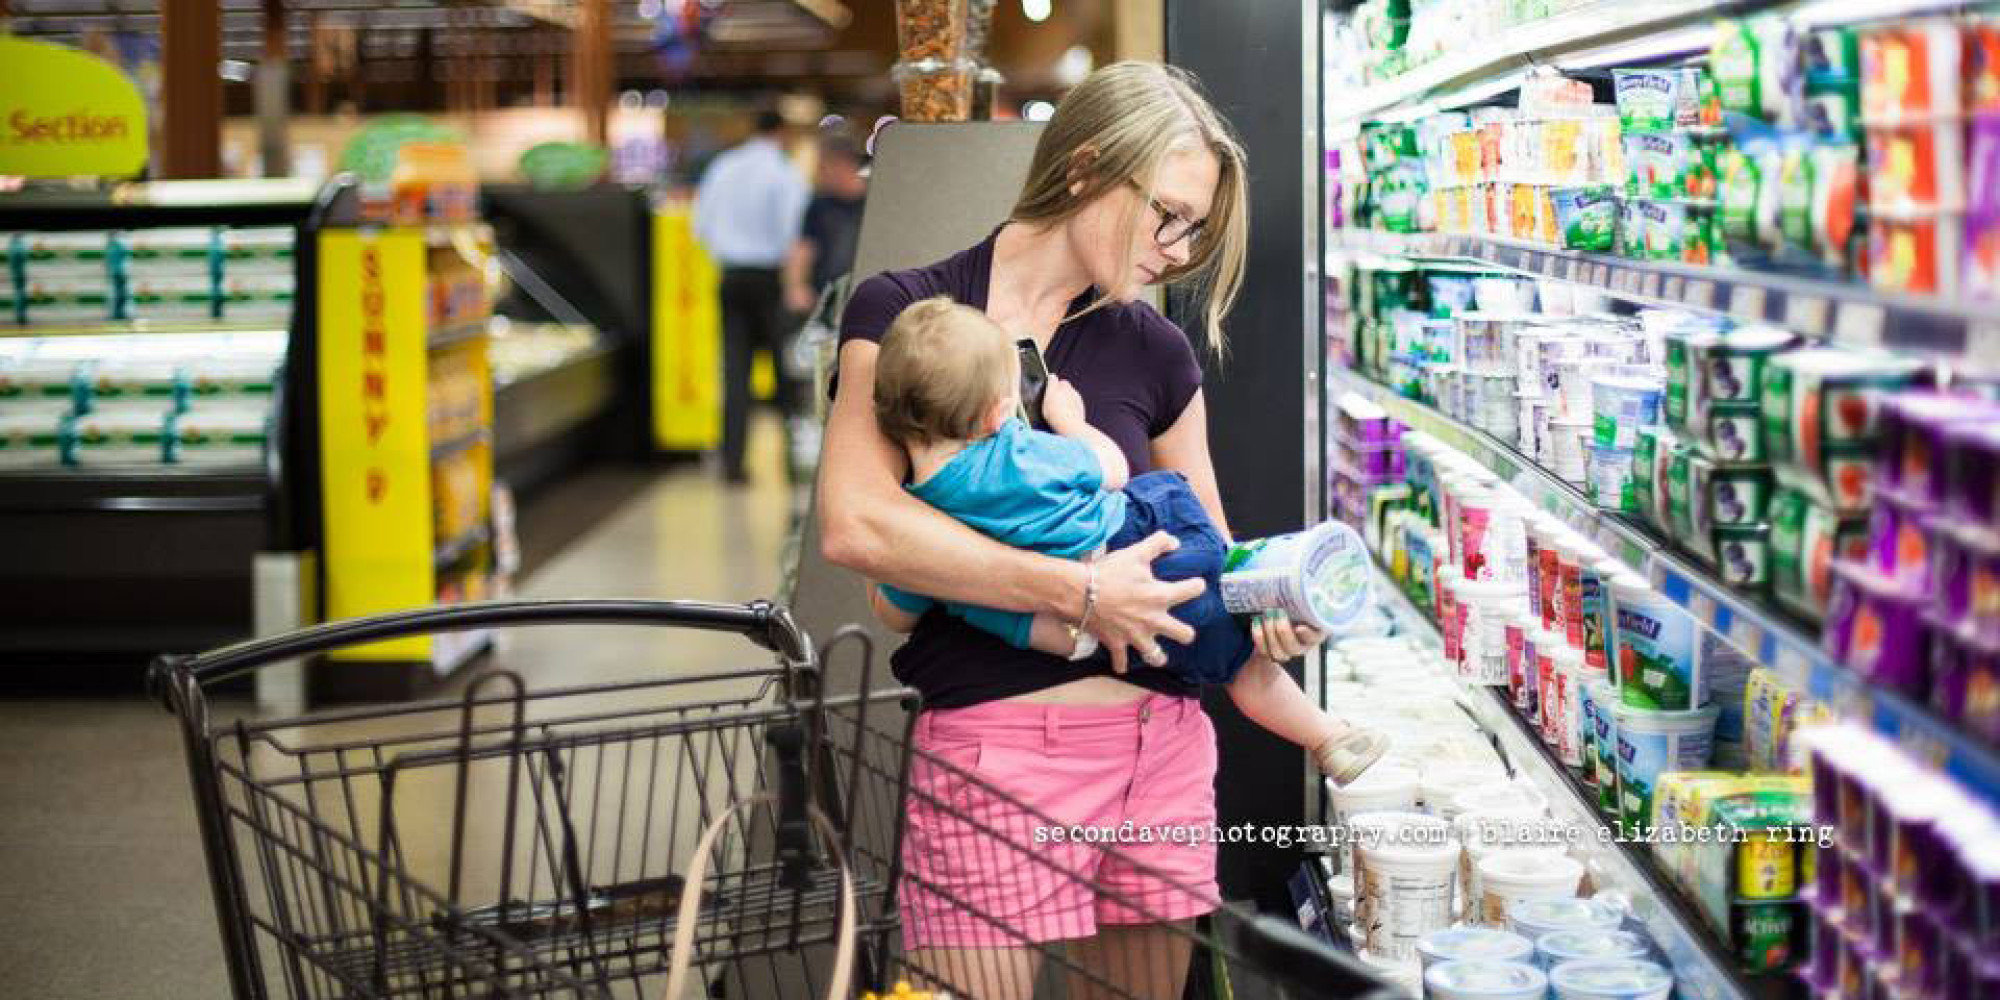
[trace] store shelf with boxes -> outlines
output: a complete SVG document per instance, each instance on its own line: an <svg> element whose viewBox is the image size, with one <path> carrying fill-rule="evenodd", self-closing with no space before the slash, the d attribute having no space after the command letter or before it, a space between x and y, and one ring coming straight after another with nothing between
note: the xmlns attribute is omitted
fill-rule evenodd
<svg viewBox="0 0 2000 1000"><path fill-rule="evenodd" d="M1420 609L1462 679L1495 688L1489 732L1553 718L1555 759L1509 758L1547 787L1609 786L1605 828L1652 835L1617 849L1655 874L1662 907L1688 914L1697 949L1734 970L1715 986L1688 986L1702 964L1674 962L1682 987L1726 997L1754 988L1847 997L1875 987L1915 996L1985 995L1993 921L1954 917L1987 885L2000 773L1996 616L1978 600L2000 545L1990 494L2000 322L1994 160L2000 153L2000 24L1992 4L1823 2L1560 12L1507 29L1498 50L1355 87L1328 76L1327 309L1322 420L1330 513L1360 526ZM1663 843L1674 830L1744 829L1815 832L1794 868ZM1887 875L1902 814L1947 879ZM1829 746L1867 746L1886 763L1856 804L1833 794L1856 761ZM1441 23L1519 6L1447 2L1422 13Z"/></svg>

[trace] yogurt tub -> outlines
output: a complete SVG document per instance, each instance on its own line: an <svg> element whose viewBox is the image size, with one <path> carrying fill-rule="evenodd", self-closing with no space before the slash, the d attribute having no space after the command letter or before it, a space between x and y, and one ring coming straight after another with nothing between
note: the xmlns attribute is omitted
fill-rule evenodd
<svg viewBox="0 0 2000 1000"><path fill-rule="evenodd" d="M1491 927L1506 926L1514 906L1524 901L1540 899L1573 899L1579 890L1584 871L1581 863L1553 849L1531 848L1519 850L1496 851L1479 860L1476 865L1480 887L1480 922Z"/></svg>
<svg viewBox="0 0 2000 1000"><path fill-rule="evenodd" d="M1701 488L1704 495L1698 501L1707 504L1710 523L1716 525L1742 525L1763 523L1772 489L1771 474L1765 469L1715 468Z"/></svg>
<svg viewBox="0 0 2000 1000"><path fill-rule="evenodd" d="M1921 699L1929 689L1930 681L1925 645L1928 635L1921 616L1928 599L1918 590L1885 578L1862 565L1836 564L1834 571L1836 581L1833 599L1829 606L1826 638L1829 651L1849 669L1872 682Z"/></svg>
<svg viewBox="0 0 2000 1000"><path fill-rule="evenodd" d="M1545 655L1539 651L1538 677L1539 689L1538 702L1540 710L1539 731L1543 742L1560 753L1562 744L1569 720L1563 696L1565 685L1572 682L1582 663L1582 652L1562 643L1556 643Z"/></svg>
<svg viewBox="0 0 2000 1000"><path fill-rule="evenodd" d="M1716 567L1723 581L1734 587L1759 593L1768 587L1770 579L1770 551L1768 525L1721 525L1714 528L1714 543L1716 550Z"/></svg>
<svg viewBox="0 0 2000 1000"><path fill-rule="evenodd" d="M1609 903L1591 899L1569 898L1526 899L1511 907L1508 918L1509 930L1538 942L1546 935L1562 931L1616 931L1622 926L1625 915L1624 909Z"/></svg>
<svg viewBox="0 0 2000 1000"><path fill-rule="evenodd" d="M1567 317L1575 315L1574 298L1575 285L1566 281L1550 279L1539 279L1536 283L1540 311L1544 316L1555 317Z"/></svg>
<svg viewBox="0 0 2000 1000"><path fill-rule="evenodd" d="M1987 401L1937 393L1909 392L1883 400L1880 416L1880 468L1884 475L1883 486L1936 508L1946 502L1946 433L1949 428L1991 422L2000 417L2000 408Z"/></svg>
<svg viewBox="0 0 2000 1000"><path fill-rule="evenodd" d="M1877 496L1869 530L1870 541L1868 563L1882 575L1907 585L1929 586L1933 572L1947 567L1939 567L1934 560L1945 558L1941 552L1933 553L1933 545L1939 541L1926 523L1937 519L1947 524L1949 520L1940 518L1936 509L1903 495L1899 491L1883 490ZM1956 567L1955 560L1945 559L1952 569Z"/></svg>
<svg viewBox="0 0 2000 1000"><path fill-rule="evenodd" d="M1424 996L1430 1000L1544 1000L1548 990L1548 978L1542 970L1524 962L1459 960L1431 966L1423 976Z"/></svg>
<svg viewBox="0 0 2000 1000"><path fill-rule="evenodd" d="M1455 819L1458 814L1457 798L1460 794L1506 781L1506 775L1496 761L1490 764L1476 763L1434 764L1420 769L1420 799L1426 812L1449 821Z"/></svg>
<svg viewBox="0 0 2000 1000"><path fill-rule="evenodd" d="M1690 432L1698 425L1696 417L1706 415L1705 378L1698 377L1701 372L1696 357L1696 352L1720 340L1720 334L1713 329L1694 325L1679 325L1661 330L1663 362L1666 370L1666 381L1663 396L1662 413L1669 426L1685 433Z"/></svg>
<svg viewBox="0 0 2000 1000"><path fill-rule="evenodd" d="M1969 733L1990 743L2000 743L2000 702L1991 693L2000 690L2000 645L1982 635L1937 632L1935 642L1940 648L1931 694L1931 704L1941 715Z"/></svg>
<svg viewBox="0 0 2000 1000"><path fill-rule="evenodd" d="M1354 821L1357 921L1364 929L1369 950L1385 957L1405 961L1415 958L1417 945L1424 936L1447 927L1451 920L1452 896L1459 846L1451 836L1450 826L1441 820L1421 814L1401 812L1370 813Z"/></svg>
<svg viewBox="0 0 2000 1000"><path fill-rule="evenodd" d="M1893 394L1906 390L1922 373L1925 365L1918 359L1829 348L1794 350L1771 359L1762 376L1761 398L1767 455L1786 468L1822 502L1842 513L1859 513L1867 510L1877 441L1882 437L1884 411ZM1960 412L1976 412L1980 408L1970 403L1959 406ZM1916 404L1911 413L1921 412L1926 404Z"/></svg>
<svg viewBox="0 0 2000 1000"><path fill-rule="evenodd" d="M1698 707L1707 699L1697 661L1696 624L1683 609L1635 575L1612 578L1612 599L1617 632L1615 673L1622 703L1642 709L1682 711Z"/></svg>
<svg viewBox="0 0 2000 1000"><path fill-rule="evenodd" d="M1539 962L1548 969L1570 961L1611 959L1645 960L1653 953L1646 940L1637 934L1617 929L1569 929L1549 932L1537 938L1535 945Z"/></svg>
<svg viewBox="0 0 2000 1000"><path fill-rule="evenodd" d="M1617 692L1607 680L1600 679L1586 684L1583 690L1585 702L1585 720L1594 727L1587 741L1591 758L1589 764L1597 791L1596 805L1601 812L1615 815L1618 810L1616 767L1616 719Z"/></svg>
<svg viewBox="0 0 2000 1000"><path fill-rule="evenodd" d="M1336 521L1328 521L1306 531L1245 542L1229 550L1219 585L1223 603L1231 613L1251 613L1273 609L1285 610L1295 622L1311 625L1324 632L1337 632L1373 606L1373 567L1361 537L1354 529Z"/></svg>
<svg viewBox="0 0 2000 1000"><path fill-rule="evenodd" d="M1867 523L1842 518L1797 490L1781 488L1774 492L1769 508L1773 593L1788 609L1816 621L1822 619L1832 588L1832 567L1835 560L1864 561L1868 556L1870 538Z"/></svg>
<svg viewBox="0 0 2000 1000"><path fill-rule="evenodd" d="M1538 692L1537 638L1542 632L1538 615L1528 613L1518 617L1513 630L1520 636L1520 649L1509 664L1509 689L1514 708L1525 720L1534 721Z"/></svg>
<svg viewBox="0 0 2000 1000"><path fill-rule="evenodd" d="M2000 528L2000 510L1996 510L1996 486L2000 486L2000 424L1981 423L1949 427L1945 432L1946 513L1961 525Z"/></svg>
<svg viewBox="0 0 2000 1000"><path fill-rule="evenodd" d="M1798 338L1789 331L1774 327L1748 326L1733 331L1712 342L1700 344L1693 349L1705 389L1704 397L1711 403L1755 403L1761 390L1764 367L1772 356L1796 344Z"/></svg>
<svg viewBox="0 0 2000 1000"><path fill-rule="evenodd" d="M1700 428L1700 441L1719 464L1758 464L1766 460L1759 407L1754 403L1716 403L1711 405Z"/></svg>
<svg viewBox="0 0 2000 1000"><path fill-rule="evenodd" d="M1633 477L1634 452L1630 449L1609 446L1595 442L1589 444L1586 462L1586 482L1588 499L1599 508L1620 512L1637 513L1639 509Z"/></svg>
<svg viewBox="0 0 2000 1000"><path fill-rule="evenodd" d="M1419 790L1419 772L1415 769L1377 763L1346 786L1336 786L1329 779L1326 783L1333 808L1335 824L1349 832L1349 838L1341 840L1342 871L1352 871L1352 848L1351 839L1354 821L1361 815L1377 812L1409 813L1415 809Z"/></svg>
<svg viewBox="0 0 2000 1000"><path fill-rule="evenodd" d="M1712 705L1699 710L1675 712L1649 711L1621 703L1613 706L1616 748L1615 762L1620 805L1619 816L1627 832L1650 827L1653 815L1653 791L1662 773L1702 769L1709 762L1718 708Z"/></svg>
<svg viewBox="0 0 2000 1000"><path fill-rule="evenodd" d="M1585 663L1575 677L1567 682L1565 692L1574 708L1575 726L1573 733L1576 762L1573 766L1579 769L1584 783L1594 788L1597 782L1595 739L1597 732L1596 716L1602 711L1609 711L1609 703L1595 700L1589 691L1607 678L1606 670Z"/></svg>
<svg viewBox="0 0 2000 1000"><path fill-rule="evenodd" d="M1479 311L1517 316L1531 314L1534 309L1534 285L1532 280L1502 277L1477 277L1473 279L1473 298Z"/></svg>
<svg viewBox="0 0 2000 1000"><path fill-rule="evenodd" d="M1596 959L1563 963L1551 970L1549 978L1555 1000L1668 1000L1673 991L1674 978L1667 970L1652 962L1615 959Z"/></svg>
<svg viewBox="0 0 2000 1000"><path fill-rule="evenodd" d="M1436 965L1454 961L1510 962L1525 963L1533 961L1536 954L1536 943L1517 934L1501 930L1477 927L1457 927L1432 933L1419 942L1417 952L1423 968L1427 971Z"/></svg>
<svg viewBox="0 0 2000 1000"><path fill-rule="evenodd" d="M1595 440L1600 445L1629 449L1635 445L1639 430L1659 424L1664 390L1664 382L1648 378L1600 376L1591 380L1591 390Z"/></svg>
<svg viewBox="0 0 2000 1000"><path fill-rule="evenodd" d="M1538 462L1542 461L1542 430L1547 425L1547 401L1538 393L1530 394L1517 392L1514 397L1518 410L1516 432L1513 439L1522 453Z"/></svg>
<svg viewBox="0 0 2000 1000"><path fill-rule="evenodd" d="M1586 455L1586 443L1592 433L1592 425L1589 420L1577 421L1551 420L1549 426L1550 470L1560 478L1574 485L1587 484L1588 470Z"/></svg>
<svg viewBox="0 0 2000 1000"><path fill-rule="evenodd" d="M1523 602L1521 586L1504 581L1459 580L1454 583L1455 597L1461 609L1459 677L1469 684L1492 687L1505 687L1509 682L1507 626Z"/></svg>
<svg viewBox="0 0 2000 1000"><path fill-rule="evenodd" d="M1582 764L1581 686L1588 677L1582 651L1571 648L1560 651L1553 659L1556 673L1555 693L1558 709L1553 715L1555 722L1553 744L1562 763L1569 768L1580 768Z"/></svg>
<svg viewBox="0 0 2000 1000"><path fill-rule="evenodd" d="M1609 668L1615 643L1615 619L1613 615L1610 585L1616 577L1629 573L1621 562L1608 556L1582 566L1580 581L1580 612L1583 630L1585 662L1593 669L1604 670Z"/></svg>

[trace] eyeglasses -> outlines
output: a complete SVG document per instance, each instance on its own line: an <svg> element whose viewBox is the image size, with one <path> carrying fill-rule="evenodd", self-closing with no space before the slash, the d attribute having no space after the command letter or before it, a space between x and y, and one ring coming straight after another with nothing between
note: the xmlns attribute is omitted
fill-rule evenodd
<svg viewBox="0 0 2000 1000"><path fill-rule="evenodd" d="M1190 220L1169 209L1156 199L1135 180L1127 178L1126 182L1143 197L1148 206L1161 217L1161 222L1154 235L1156 244L1163 248L1171 247L1185 240L1196 238L1204 231L1207 220Z"/></svg>

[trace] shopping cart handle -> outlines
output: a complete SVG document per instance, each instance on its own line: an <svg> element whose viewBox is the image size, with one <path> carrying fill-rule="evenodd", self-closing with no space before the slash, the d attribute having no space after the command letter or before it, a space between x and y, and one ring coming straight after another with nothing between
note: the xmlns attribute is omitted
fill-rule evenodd
<svg viewBox="0 0 2000 1000"><path fill-rule="evenodd" d="M255 639L191 657L160 657L149 670L148 686L157 693L166 691L169 675L183 670L202 686L279 661L351 645L412 636L518 625L612 623L736 632L793 663L810 663L811 644L786 608L763 600L741 605L636 599L574 599L473 602L390 613L322 624L279 635Z"/></svg>

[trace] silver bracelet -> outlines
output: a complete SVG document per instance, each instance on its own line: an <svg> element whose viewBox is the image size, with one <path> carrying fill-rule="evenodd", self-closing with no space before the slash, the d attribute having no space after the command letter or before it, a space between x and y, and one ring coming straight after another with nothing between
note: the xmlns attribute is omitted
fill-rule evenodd
<svg viewBox="0 0 2000 1000"><path fill-rule="evenodd" d="M1096 562L1089 560L1085 560L1087 575L1084 607L1081 615L1077 622L1068 629L1073 641L1085 633L1098 596Z"/></svg>

